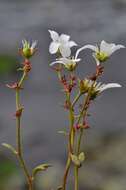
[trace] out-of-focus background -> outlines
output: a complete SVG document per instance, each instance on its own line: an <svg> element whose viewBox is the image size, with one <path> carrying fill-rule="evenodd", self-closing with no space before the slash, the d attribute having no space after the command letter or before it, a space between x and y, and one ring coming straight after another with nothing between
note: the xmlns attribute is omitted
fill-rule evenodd
<svg viewBox="0 0 126 190"><path fill-rule="evenodd" d="M58 131L64 129L68 126L67 115L62 108L63 98L63 94L55 73L49 66L50 61L55 57L49 55L48 51L48 47L51 40L49 36L48 29L55 30L60 33L65 33L71 35L71 39L76 41L80 47L88 43L94 44L98 43L103 39L109 42L113 42L126 45L126 0L21 0L0 0L0 109L0 143L5 142L15 145L15 120L13 116L15 111L15 95L13 91L5 87L6 84L16 81L21 75L15 71L18 65L22 60L18 54L18 49L21 45L21 40L25 38L30 40L34 39L38 40L38 46L39 50L32 60L32 64L33 68L28 79L25 84L25 89L22 93L22 102L25 108L22 120L22 131L24 146L24 155L30 169L41 163L50 163L54 165L54 168L50 168L45 174L38 175L36 188L48 190L52 188L55 189L61 182L65 160L65 156L66 152L65 147L66 141L64 136L58 133ZM122 84L123 88L110 90L101 95L93 104L91 110L91 117L89 118L90 130L87 130L84 138L83 149L86 154L86 160L81 170L80 179L81 189L92 190L125 190L126 184L126 96L126 50L125 49L115 53L105 64L105 74L102 78L102 82L117 82ZM0 150L0 190L18 190L25 189L25 180L19 167L13 155L8 151L1 147ZM91 51L80 53L84 60L78 67L78 72L83 77L92 72L95 67L95 63L91 56ZM71 176L70 183L73 177Z"/></svg>

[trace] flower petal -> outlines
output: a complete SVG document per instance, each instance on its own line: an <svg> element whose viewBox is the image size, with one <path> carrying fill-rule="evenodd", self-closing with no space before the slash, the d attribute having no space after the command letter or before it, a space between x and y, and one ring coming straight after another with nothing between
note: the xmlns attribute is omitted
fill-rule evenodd
<svg viewBox="0 0 126 190"><path fill-rule="evenodd" d="M60 38L60 41L61 43L65 43L69 41L70 37L70 36L65 34L61 34L59 38Z"/></svg>
<svg viewBox="0 0 126 190"><path fill-rule="evenodd" d="M63 64L63 62L59 60L53 62L49 65L52 66L55 64L60 63L58 64Z"/></svg>
<svg viewBox="0 0 126 190"><path fill-rule="evenodd" d="M105 85L104 85L99 88L100 92L101 92L107 89L111 88L122 87L120 84L116 83L109 83Z"/></svg>
<svg viewBox="0 0 126 190"><path fill-rule="evenodd" d="M79 58L77 59L73 59L74 62L80 62L82 60Z"/></svg>
<svg viewBox="0 0 126 190"><path fill-rule="evenodd" d="M107 42L103 40L101 43L100 48L100 52L102 52L108 55L109 56L117 50L123 48L125 48L125 46L121 45L117 45L113 43L107 43Z"/></svg>
<svg viewBox="0 0 126 190"><path fill-rule="evenodd" d="M50 34L51 38L54 42L58 40L59 39L59 35L56 31L50 30L48 30Z"/></svg>
<svg viewBox="0 0 126 190"><path fill-rule="evenodd" d="M94 58L96 62L96 65L99 66L100 65L100 61L96 58L96 56L94 52L92 55Z"/></svg>
<svg viewBox="0 0 126 190"><path fill-rule="evenodd" d="M122 48L125 48L125 46L121 45L116 45L116 46L112 48L111 54L118 50Z"/></svg>
<svg viewBox="0 0 126 190"><path fill-rule="evenodd" d="M37 43L37 40L36 40L32 42L31 49L35 49L37 45L38 41Z"/></svg>
<svg viewBox="0 0 126 190"><path fill-rule="evenodd" d="M58 50L60 44L56 42L51 42L50 46L49 47L49 51L51 54L55 54Z"/></svg>
<svg viewBox="0 0 126 190"><path fill-rule="evenodd" d="M76 53L75 58L76 59L81 51L85 49L90 49L96 52L98 50L97 46L90 45L86 45L78 49Z"/></svg>
<svg viewBox="0 0 126 190"><path fill-rule="evenodd" d="M65 57L61 57L63 58L59 58L59 62L60 61L65 64L66 64L72 60Z"/></svg>
<svg viewBox="0 0 126 190"><path fill-rule="evenodd" d="M69 47L77 46L77 44L73 41L69 41Z"/></svg>
<svg viewBox="0 0 126 190"><path fill-rule="evenodd" d="M61 53L63 57L69 57L71 54L71 50L69 46L67 45L63 45L59 47Z"/></svg>
<svg viewBox="0 0 126 190"><path fill-rule="evenodd" d="M102 40L100 46L100 52L103 53L107 54L109 57L112 53L112 49L116 46L114 43L107 43L106 41Z"/></svg>

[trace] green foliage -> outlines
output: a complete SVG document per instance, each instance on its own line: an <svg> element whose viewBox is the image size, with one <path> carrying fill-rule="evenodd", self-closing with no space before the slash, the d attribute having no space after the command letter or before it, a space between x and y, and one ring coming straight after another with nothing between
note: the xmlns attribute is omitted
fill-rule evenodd
<svg viewBox="0 0 126 190"><path fill-rule="evenodd" d="M17 172L17 170L16 165L10 160L9 160L5 158L4 158L0 160L0 189L3 189L5 184L6 184L10 176L13 176L11 175Z"/></svg>
<svg viewBox="0 0 126 190"><path fill-rule="evenodd" d="M0 55L0 74L3 75L14 72L17 67L17 62L18 64L17 58L14 56L8 55L2 54L4 55Z"/></svg>
<svg viewBox="0 0 126 190"><path fill-rule="evenodd" d="M53 166L49 164L42 164L38 166L33 169L33 177L35 177L35 175L39 172L46 171L49 167Z"/></svg>

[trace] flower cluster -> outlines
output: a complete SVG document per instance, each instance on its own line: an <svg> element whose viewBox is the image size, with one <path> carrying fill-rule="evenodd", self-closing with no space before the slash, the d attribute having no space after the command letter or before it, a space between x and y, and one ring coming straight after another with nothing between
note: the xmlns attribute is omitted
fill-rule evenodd
<svg viewBox="0 0 126 190"><path fill-rule="evenodd" d="M78 171L82 164L85 159L85 155L84 152L81 152L81 143L83 132L83 130L90 128L90 126L87 121L88 115L90 105L92 101L104 91L111 88L118 88L122 86L117 83L111 83L105 84L98 81L99 77L104 73L104 62L107 61L110 56L116 51L122 48L126 48L122 45L117 45L113 43L107 43L105 40L101 41L100 45L85 45L78 49L73 56L72 53L71 48L78 45L75 41L70 41L70 36L63 34L59 35L56 31L49 30L52 41L49 47L49 52L52 54L57 54L56 59L50 64L54 69L54 64L58 75L59 80L63 88L65 95L65 100L64 107L68 111L69 115L69 123L70 123L68 135L69 136L68 141L68 156L63 178L63 182L60 189L66 190L68 175L72 162L74 165L74 189L77 190L79 185L78 180ZM95 71L91 76L87 76L82 79L78 76L76 70L78 63L82 60L79 55L81 51L87 50L85 49L89 49L92 51L92 55L96 63L96 67ZM84 97L81 100L80 97Z"/></svg>
<svg viewBox="0 0 126 190"><path fill-rule="evenodd" d="M101 41L100 46L96 45L97 46L91 45L86 45L80 48L76 51L75 56L72 56L71 53L71 49L73 46L77 46L77 43L73 41L70 41L70 36L65 34L63 34L59 35L56 31L50 30L49 31L52 41L49 47L49 52L52 54L57 54L58 56L58 58L49 65L52 66L58 64L63 65L66 69L70 71L74 71L76 69L77 63L81 61L81 58L78 57L81 51L85 50L86 49L90 49L93 51L92 55L95 59L97 68L95 69L101 68L103 67L98 67L104 62L116 51L122 48L125 48L125 46L121 45L117 45L113 43L107 43L105 40ZM104 90L109 88L120 87L121 87L121 85L116 83L111 83L106 85L102 85L100 82L94 84L92 90L94 94L95 91L97 95L98 94ZM86 79L84 80L80 80L79 84L80 88L80 91L83 92L83 93L88 91L90 86L92 86L93 80L90 80Z"/></svg>

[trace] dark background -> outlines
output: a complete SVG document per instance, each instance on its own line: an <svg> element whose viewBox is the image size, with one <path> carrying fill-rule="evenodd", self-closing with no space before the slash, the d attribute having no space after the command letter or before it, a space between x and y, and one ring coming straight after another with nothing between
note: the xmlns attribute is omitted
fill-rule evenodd
<svg viewBox="0 0 126 190"><path fill-rule="evenodd" d="M25 108L22 120L22 128L25 158L31 169L38 164L48 162L53 164L54 168L50 169L47 173L38 176L38 184L37 189L47 189L56 188L60 183L63 172L63 167L65 163L65 139L58 131L66 128L68 124L67 115L61 106L63 102L63 95L56 76L49 66L49 64L55 58L49 55L48 50L49 44L51 40L49 36L48 29L55 30L60 33L65 33L71 35L71 39L74 40L81 46L89 43L94 45L104 39L108 42L112 42L126 45L126 0L24 0L0 0L0 97L0 143L5 142L15 145L15 120L13 116L15 111L15 95L13 91L5 87L5 84L18 80L19 76L16 71L16 67L22 60L18 54L18 48L21 47L21 40L25 38L31 40L31 39L38 40L38 52L32 60L32 70L28 79L25 83L25 89L22 93L22 102ZM86 152L87 158L83 167L81 170L80 181L82 189L92 190L96 189L109 190L124 190L126 185L126 129L126 106L125 102L126 92L126 65L125 61L126 57L126 50L124 49L115 53L105 64L105 74L102 78L102 82L117 82L123 85L123 88L107 91L98 98L93 104L91 110L92 115L89 120L91 129L86 132L83 150ZM14 163L14 157L1 147L0 150L0 179L0 190L13 189L22 189L24 182L22 172L18 169L18 165ZM91 56L90 50L81 54L83 61L79 64L77 72L83 77L92 72L95 67L95 63Z"/></svg>

